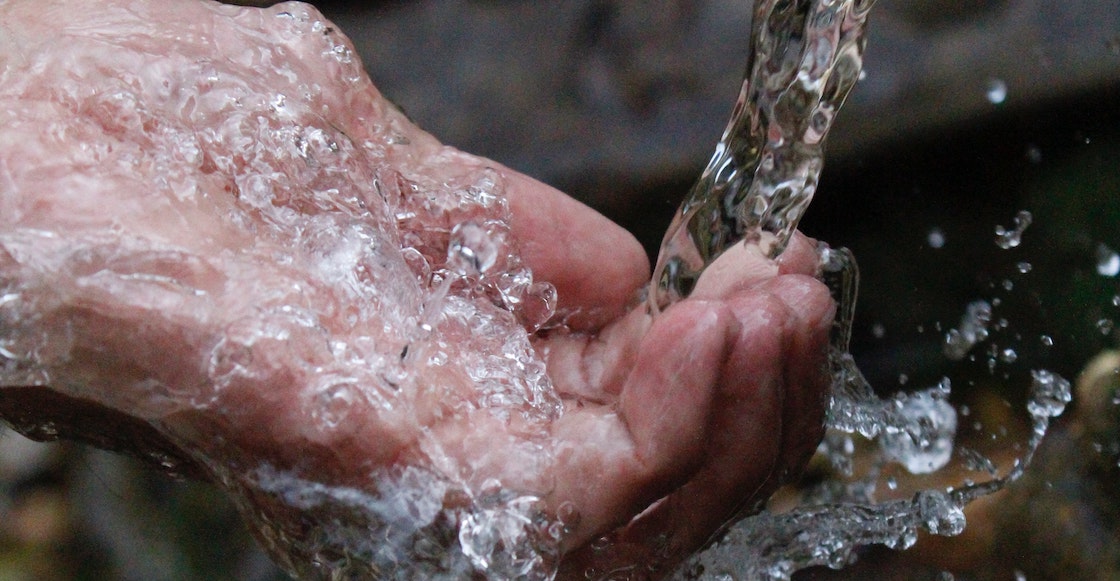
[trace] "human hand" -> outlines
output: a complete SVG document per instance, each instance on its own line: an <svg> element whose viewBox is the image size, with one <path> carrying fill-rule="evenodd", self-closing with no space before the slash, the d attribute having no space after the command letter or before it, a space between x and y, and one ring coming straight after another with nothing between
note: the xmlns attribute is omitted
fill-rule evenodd
<svg viewBox="0 0 1120 581"><path fill-rule="evenodd" d="M38 437L67 436L134 453L219 484L239 498L264 541L287 568L309 577L337 567L372 576L455 574L486 567L495 578L560 567L564 577L629 568L653 576L666 573L737 513L763 500L810 456L821 434L832 301L817 280L813 243L799 236L776 263L744 247L713 265L692 297L653 317L635 299L650 270L640 246L622 229L561 193L492 162L446 148L411 124L374 90L342 38L307 5L286 4L263 10L167 0L14 0L0 6L0 386L0 416Z"/></svg>

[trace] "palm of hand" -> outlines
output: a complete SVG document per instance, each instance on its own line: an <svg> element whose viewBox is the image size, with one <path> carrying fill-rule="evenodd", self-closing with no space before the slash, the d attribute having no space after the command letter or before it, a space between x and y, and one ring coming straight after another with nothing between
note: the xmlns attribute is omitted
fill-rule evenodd
<svg viewBox="0 0 1120 581"><path fill-rule="evenodd" d="M777 264L745 250L717 265L693 296L653 319L641 308L626 310L649 273L641 248L626 232L562 194L500 166L441 146L383 101L354 63L289 56L332 52L344 42L299 18L244 11L233 22L210 5L188 3L164 5L166 22L144 21L105 2L99 27L128 25L140 28L107 51L94 36L77 32L69 45L26 50L54 67L52 74L1 84L6 209L0 227L0 280L14 300L3 304L5 349L18 352L2 381L5 386L41 385L146 423L180 455L247 500L266 536L307 534L308 520L339 520L333 509L317 512L305 489L294 502L289 477L364 498L346 510L381 506L360 519L360 527L386 527L386 506L412 499L403 512L437 522L439 513L470 520L500 504L555 525L536 540L562 554L565 575L642 565L661 572L702 543L731 516L765 497L812 452L819 437L831 301L816 279L812 244L799 237ZM470 276L450 281L445 257L454 224L467 221L498 229L537 279L556 285L563 328L529 334ZM219 54L198 30L240 43L256 43L243 29L267 31L277 42L267 57L284 65L263 69ZM4 20L27 22L27 39L54 26L51 15L14 2ZM493 361L505 375L477 371L480 361ZM145 448L123 433L115 446ZM84 63L66 62L68 51L84 54ZM591 541L610 534L611 551ZM477 332L480 319L492 323L491 334ZM342 551L329 542L307 551Z"/></svg>

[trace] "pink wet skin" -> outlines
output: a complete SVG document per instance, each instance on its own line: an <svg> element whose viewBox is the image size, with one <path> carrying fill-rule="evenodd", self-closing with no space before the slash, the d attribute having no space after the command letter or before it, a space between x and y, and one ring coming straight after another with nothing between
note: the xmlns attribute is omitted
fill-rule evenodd
<svg viewBox="0 0 1120 581"><path fill-rule="evenodd" d="M472 487L488 479L542 498L550 514L579 512L562 540L561 578L581 578L589 567L604 572L637 565L656 578L710 539L729 519L755 506L796 475L820 441L828 377L826 352L835 305L818 279L815 243L798 233L778 261L739 246L706 272L693 296L653 317L636 298L651 275L643 250L628 232L565 194L493 162L440 145L383 99L353 60L323 56L348 43L337 31L318 29L313 39L294 33L284 11L322 19L312 8L290 3L262 11L187 0L11 0L0 4L0 290L20 290L16 313L46 337L44 382L3 381L0 414L13 423L56 419L63 435L142 454L158 448L202 465L198 473L265 462L321 482L377 491L369 475L381 466L432 466L428 450L440 446ZM470 183L486 168L493 168L507 196L513 242L536 279L556 286L563 329L540 331L531 338L564 405L564 414L550 420L504 420L477 406L448 406L443 397L470 402L473 386L454 365L420 370L405 386L445 385L444 397L424 391L396 396L410 402L407 415L357 400L334 430L313 427L300 390L320 378L303 363L327 356L297 349L321 344L321 337L259 344L251 356L268 370L214 392L207 371L215 345L236 334L245 313L273 304L298 305L317 317L313 333L352 344L370 336L398 354L404 332L390 325L428 293L392 251L361 280L399 301L348 319L351 293L314 270L315 248L331 247L330 234L305 248L309 222L276 220L275 215L334 219L399 240L408 235L393 219L394 194L375 189L401 176L423 188ZM271 151L247 153L260 134L223 133L227 114L252 108L236 128L264 131L285 114L343 140L345 161L336 168L273 159ZM274 198L252 201L245 167L266 161L281 169L269 176ZM544 432L551 455L528 462L526 441ZM176 396L204 402L199 408L151 395L152 380ZM163 448L125 425L150 427ZM259 510L280 511L272 501L252 496ZM268 105L278 92L290 96L285 109ZM593 550L590 543L606 534L610 550ZM59 420L87 403L94 412ZM0 342L11 323L0 309Z"/></svg>

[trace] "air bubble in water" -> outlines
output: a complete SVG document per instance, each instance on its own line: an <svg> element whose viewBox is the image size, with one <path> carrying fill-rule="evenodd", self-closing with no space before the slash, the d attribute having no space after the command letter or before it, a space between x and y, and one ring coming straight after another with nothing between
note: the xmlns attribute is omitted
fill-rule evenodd
<svg viewBox="0 0 1120 581"><path fill-rule="evenodd" d="M997 246L1003 249L1009 249L1014 248L1020 245L1022 234L1032 222L1033 216L1029 211L1023 210L1018 212L1014 219L1015 227L1009 230L998 224L995 229Z"/></svg>
<svg viewBox="0 0 1120 581"><path fill-rule="evenodd" d="M1096 269L1099 275L1110 277L1114 277L1120 274L1120 255L1105 244L1102 243L1097 245L1096 254Z"/></svg>
<svg viewBox="0 0 1120 581"><path fill-rule="evenodd" d="M990 79L986 86L986 97L989 102L993 104L1001 104L1006 100L1007 94L1007 87L1005 82L999 79Z"/></svg>
<svg viewBox="0 0 1120 581"><path fill-rule="evenodd" d="M1108 318L1103 318L1096 321L1096 326L1099 332L1103 335L1109 335L1114 330L1115 324L1113 320Z"/></svg>

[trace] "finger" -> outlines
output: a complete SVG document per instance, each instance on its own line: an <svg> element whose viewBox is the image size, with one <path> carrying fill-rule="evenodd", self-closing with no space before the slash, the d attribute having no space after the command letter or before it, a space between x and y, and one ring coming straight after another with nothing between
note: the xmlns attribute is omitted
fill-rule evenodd
<svg viewBox="0 0 1120 581"><path fill-rule="evenodd" d="M577 402L606 404L616 401L636 358L642 343L639 339L646 334L654 319L645 309L634 309L629 313L595 334L577 333L553 334L538 346L543 352L554 387L562 396Z"/></svg>
<svg viewBox="0 0 1120 581"><path fill-rule="evenodd" d="M729 302L741 326L721 375L720 388L712 404L716 413L705 454L705 464L691 480L627 526L614 539L610 550L598 552L588 547L577 553L569 566L605 570L633 562L664 571L705 543L734 515L766 499L779 484L781 474L793 471L819 441L827 371L822 365L832 309L826 289L809 277L782 277L753 292L735 297Z"/></svg>
<svg viewBox="0 0 1120 581"><path fill-rule="evenodd" d="M595 406L569 412L556 423L556 436L561 443L557 452L557 479L553 503L574 502L583 515L578 529L567 542L574 547L589 540L591 535L618 526L687 479L696 468L706 442L712 406L713 387L727 353L728 335L737 332L725 306L692 300L669 309L654 323L644 338L631 373L627 377L617 406Z"/></svg>
<svg viewBox="0 0 1120 581"><path fill-rule="evenodd" d="M512 215L511 228L519 244L522 258L533 271L536 279L550 282L557 288L559 299L558 311L566 316L565 322L574 330L594 330L621 316L633 301L639 288L648 282L650 275L648 260L642 247L630 233L592 209L551 187L511 170L505 170L507 193Z"/></svg>
<svg viewBox="0 0 1120 581"><path fill-rule="evenodd" d="M828 403L828 395L831 379L828 367L828 344L836 306L825 286L814 278L804 275L786 275L763 285L766 290L781 300L798 319L794 328L788 335L785 355L783 359L786 387L784 400L782 446L777 474L780 485L794 478L815 451L824 433L823 419Z"/></svg>
<svg viewBox="0 0 1120 581"><path fill-rule="evenodd" d="M799 231L795 231L785 250L776 260L780 274L801 274L815 277L819 275L820 265L820 260L817 252L818 242L806 236Z"/></svg>

